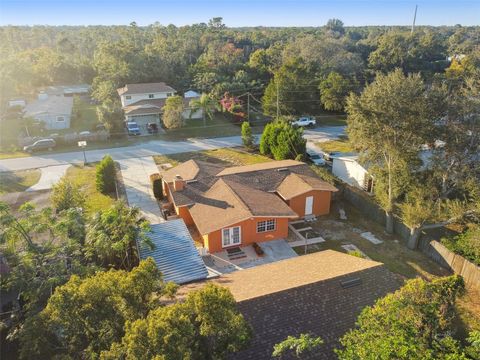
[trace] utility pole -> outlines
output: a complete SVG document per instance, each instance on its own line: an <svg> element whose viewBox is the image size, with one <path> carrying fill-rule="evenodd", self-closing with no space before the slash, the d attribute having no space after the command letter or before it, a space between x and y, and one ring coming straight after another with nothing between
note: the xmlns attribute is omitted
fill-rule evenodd
<svg viewBox="0 0 480 360"><path fill-rule="evenodd" d="M279 90L278 81L276 81L276 106L277 110L276 108L277 116L277 121L279 118Z"/></svg>
<svg viewBox="0 0 480 360"><path fill-rule="evenodd" d="M248 92L247 95L247 120L250 124L250 92Z"/></svg>
<svg viewBox="0 0 480 360"><path fill-rule="evenodd" d="M411 34L413 34L415 26L417 11L418 5L416 5L415 8L414 17L411 30Z"/></svg>

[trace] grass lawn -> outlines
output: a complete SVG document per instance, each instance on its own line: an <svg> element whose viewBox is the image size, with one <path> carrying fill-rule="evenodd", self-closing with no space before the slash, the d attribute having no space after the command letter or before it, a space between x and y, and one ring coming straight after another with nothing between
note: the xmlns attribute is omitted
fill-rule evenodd
<svg viewBox="0 0 480 360"><path fill-rule="evenodd" d="M0 172L0 194L26 191L25 190L35 184L39 181L41 175L41 171L37 169L32 169L34 170L30 170L11 172Z"/></svg>
<svg viewBox="0 0 480 360"><path fill-rule="evenodd" d="M97 211L109 208L114 203L115 199L114 197L107 196L97 191L95 184L95 164L89 164L85 166L86 167L73 165L68 168L65 176L72 181L78 184L82 188L87 200L87 207L86 211L89 216Z"/></svg>
<svg viewBox="0 0 480 360"><path fill-rule="evenodd" d="M19 158L32 156L29 153L21 151L15 151L13 152L0 152L0 160L4 159L15 158Z"/></svg>
<svg viewBox="0 0 480 360"><path fill-rule="evenodd" d="M90 103L79 97L75 97L74 100L73 112L74 116L72 117L71 128L70 130L81 132L82 131L92 131L99 123L96 111L96 105Z"/></svg>
<svg viewBox="0 0 480 360"><path fill-rule="evenodd" d="M346 115L317 115L319 116L315 116L316 121L318 126L346 126L347 124L346 119Z"/></svg>
<svg viewBox="0 0 480 360"><path fill-rule="evenodd" d="M245 151L243 148L222 148L220 149L206 150L202 151L181 153L175 154L153 156L156 164L170 163L174 166L191 159L198 160L230 166L247 165L271 161L273 160L265 156L250 152Z"/></svg>
<svg viewBox="0 0 480 360"><path fill-rule="evenodd" d="M179 140L196 137L200 138L205 137L239 136L241 133L241 126L239 123L235 123L224 114L222 113L216 113L212 119L207 119L205 125L202 119L187 119L184 127L179 129L167 130L165 134L159 135L159 138L166 140ZM261 133L265 124L265 121L252 121L252 133Z"/></svg>
<svg viewBox="0 0 480 360"><path fill-rule="evenodd" d="M325 152L332 152L336 151L341 152L353 152L354 150L351 146L346 137L345 138L341 138L337 140L333 140L322 142L317 142L316 145L318 148Z"/></svg>

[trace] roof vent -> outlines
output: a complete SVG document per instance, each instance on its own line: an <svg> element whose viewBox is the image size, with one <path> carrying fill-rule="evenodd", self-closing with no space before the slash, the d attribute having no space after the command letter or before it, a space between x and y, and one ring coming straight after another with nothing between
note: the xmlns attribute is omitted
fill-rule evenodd
<svg viewBox="0 0 480 360"><path fill-rule="evenodd" d="M192 180L188 180L187 179L186 184L194 183L197 183L199 181L196 179L190 179Z"/></svg>
<svg viewBox="0 0 480 360"><path fill-rule="evenodd" d="M277 171L280 172L288 171L288 168L278 168Z"/></svg>
<svg viewBox="0 0 480 360"><path fill-rule="evenodd" d="M353 287L358 286L362 284L362 280L359 278L355 278L353 279L347 280L340 282L341 287L344 288L344 289Z"/></svg>

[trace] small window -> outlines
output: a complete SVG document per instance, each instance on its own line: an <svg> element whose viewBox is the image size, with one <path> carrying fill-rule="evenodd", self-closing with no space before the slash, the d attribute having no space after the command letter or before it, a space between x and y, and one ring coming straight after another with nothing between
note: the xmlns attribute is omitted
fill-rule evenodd
<svg viewBox="0 0 480 360"><path fill-rule="evenodd" d="M126 96L126 98L125 96L126 100L131 100L131 96Z"/></svg>
<svg viewBox="0 0 480 360"><path fill-rule="evenodd" d="M149 99L153 99L154 98L154 94L150 94L148 95Z"/></svg>
<svg viewBox="0 0 480 360"><path fill-rule="evenodd" d="M269 220L257 222L257 233L272 231L274 231L276 227L276 220L274 219L269 219Z"/></svg>
<svg viewBox="0 0 480 360"><path fill-rule="evenodd" d="M63 122L65 121L65 117L63 116L57 116L56 119L57 122Z"/></svg>
<svg viewBox="0 0 480 360"><path fill-rule="evenodd" d="M167 93L167 97L173 96L173 93Z"/></svg>

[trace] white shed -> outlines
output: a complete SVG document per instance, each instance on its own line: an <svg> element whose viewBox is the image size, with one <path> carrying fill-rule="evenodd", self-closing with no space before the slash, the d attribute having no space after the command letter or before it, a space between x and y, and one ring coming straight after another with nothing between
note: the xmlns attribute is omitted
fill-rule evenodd
<svg viewBox="0 0 480 360"><path fill-rule="evenodd" d="M333 157L332 171L333 175L334 175L346 183L350 185L364 190L370 193L374 192L373 191L373 177L369 174L367 169L358 162L358 155L347 155L343 156Z"/></svg>

